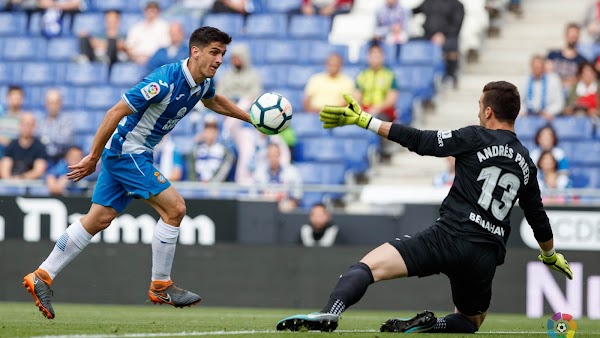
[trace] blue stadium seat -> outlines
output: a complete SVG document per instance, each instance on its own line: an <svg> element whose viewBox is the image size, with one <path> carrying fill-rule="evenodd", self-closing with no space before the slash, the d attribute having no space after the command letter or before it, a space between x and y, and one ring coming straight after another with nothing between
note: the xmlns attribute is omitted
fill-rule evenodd
<svg viewBox="0 0 600 338"><path fill-rule="evenodd" d="M404 89L413 92L416 98L423 99L431 99L435 94L434 80L435 74L434 66L409 66L401 65L394 68L397 83L401 90Z"/></svg>
<svg viewBox="0 0 600 338"><path fill-rule="evenodd" d="M271 90L273 88L279 87L283 85L287 82L288 76L288 66L282 65L260 65L254 67L255 69L260 75L263 87L267 90Z"/></svg>
<svg viewBox="0 0 600 338"><path fill-rule="evenodd" d="M287 84L290 88L299 89L304 89L310 77L315 74L323 70L323 66L306 66L290 65L288 72L288 79Z"/></svg>
<svg viewBox="0 0 600 338"><path fill-rule="evenodd" d="M95 116L91 113L83 110L76 110L72 111L63 111L61 114L69 119L73 124L73 129L75 133L79 135L84 134L92 134L96 132L99 125L96 120Z"/></svg>
<svg viewBox="0 0 600 338"><path fill-rule="evenodd" d="M263 0L266 1L265 8L265 12L270 13L286 13L296 9L300 9L302 0Z"/></svg>
<svg viewBox="0 0 600 338"><path fill-rule="evenodd" d="M344 45L334 45L330 44L326 41L318 40L302 40L298 41L300 52L298 56L297 62L323 66L330 54L335 53L339 54L342 58L342 60L346 60L348 57L348 47Z"/></svg>
<svg viewBox="0 0 600 338"><path fill-rule="evenodd" d="M86 97L85 104L85 109L107 110L119 101L121 93L111 86L94 86L86 89L85 96Z"/></svg>
<svg viewBox="0 0 600 338"><path fill-rule="evenodd" d="M20 73L21 77L19 82L26 85L49 85L58 83L63 79L62 74L64 74L64 65L57 63L37 63L29 62L21 64Z"/></svg>
<svg viewBox="0 0 600 338"><path fill-rule="evenodd" d="M342 69L342 73L350 77L351 79L356 80L357 77L359 73L365 69L365 67L364 66L356 65L344 65Z"/></svg>
<svg viewBox="0 0 600 338"><path fill-rule="evenodd" d="M308 161L306 162L299 162L294 164L299 171L303 179L303 184L343 184L345 180L345 174L346 168L343 163L324 163Z"/></svg>
<svg viewBox="0 0 600 338"><path fill-rule="evenodd" d="M121 12L132 12L141 13L141 7L138 1L130 0L131 1L113 0L93 0L92 5L90 9L92 11L100 12L104 12L111 9L115 9Z"/></svg>
<svg viewBox="0 0 600 338"><path fill-rule="evenodd" d="M0 196L22 196L26 194L27 188L26 186L18 186L4 185L0 185Z"/></svg>
<svg viewBox="0 0 600 338"><path fill-rule="evenodd" d="M15 63L10 63L0 62L0 84L9 84L13 82L12 80L13 76L13 72L15 68Z"/></svg>
<svg viewBox="0 0 600 338"><path fill-rule="evenodd" d="M90 150L93 143L93 140L95 136L95 133L91 133L89 134L79 135L79 136L75 138L76 145L80 147L83 151L85 153L89 153Z"/></svg>
<svg viewBox="0 0 600 338"><path fill-rule="evenodd" d="M315 113L295 112L292 121L292 125L297 137L301 138L319 136L327 136L330 132L322 128L322 123L319 119L319 115ZM350 129L350 127L346 128L335 128L334 131L338 129Z"/></svg>
<svg viewBox="0 0 600 338"><path fill-rule="evenodd" d="M322 184L322 177L320 167L319 168L320 163L316 162L310 162L298 162L293 165L298 169L298 170L302 179L303 184Z"/></svg>
<svg viewBox="0 0 600 338"><path fill-rule="evenodd" d="M344 126L346 127L339 128L335 128L331 130L332 135L337 138L365 138L368 134L367 132L366 134L364 129L357 126ZM317 115L319 114L314 114Z"/></svg>
<svg viewBox="0 0 600 338"><path fill-rule="evenodd" d="M321 161L340 162L345 160L345 149L344 140L331 137L312 137L299 140L299 141L294 150L298 161Z"/></svg>
<svg viewBox="0 0 600 338"><path fill-rule="evenodd" d="M397 120L401 123L408 125L410 125L413 119L413 109L414 95L412 92L406 91L401 90L399 93L398 98L396 105L397 113Z"/></svg>
<svg viewBox="0 0 600 338"><path fill-rule="evenodd" d="M529 141L534 140L537 131L547 124L548 124L548 121L542 117L533 115L526 115L518 118L515 122L515 132L521 141Z"/></svg>
<svg viewBox="0 0 600 338"><path fill-rule="evenodd" d="M263 40L251 39L252 40L247 40L241 43L245 43L249 46L252 63L256 65L264 64L265 54L266 54L265 50L267 42ZM227 53L225 59L225 60L229 60L231 56L231 53Z"/></svg>
<svg viewBox="0 0 600 338"><path fill-rule="evenodd" d="M82 64L71 64L67 67L66 71L66 75L65 82L69 84L76 85L101 85L107 83L108 77L108 68L105 64L97 63L86 63Z"/></svg>
<svg viewBox="0 0 600 338"><path fill-rule="evenodd" d="M287 16L282 14L254 14L256 15L251 15L247 18L246 27L246 34L248 37L263 38L281 38L286 36L287 32Z"/></svg>
<svg viewBox="0 0 600 338"><path fill-rule="evenodd" d="M112 67L110 74L109 81L112 84L123 86L129 86L134 85L140 82L147 74L147 70L142 66L132 62L127 62L123 63L115 63Z"/></svg>
<svg viewBox="0 0 600 338"><path fill-rule="evenodd" d="M32 186L28 188L28 195L33 196L48 196L50 195L49 190L47 186Z"/></svg>
<svg viewBox="0 0 600 338"><path fill-rule="evenodd" d="M267 40L264 49L264 62L268 64L283 63L294 63L298 59L299 49L299 43L293 40Z"/></svg>
<svg viewBox="0 0 600 338"><path fill-rule="evenodd" d="M389 66L392 66L398 63L398 58L396 46L391 45L387 44L382 44L381 46L384 52L385 61L384 63ZM357 63L361 65L368 65L368 50L371 44L367 43L361 46L359 54L359 58ZM350 63L350 60L344 60L348 63Z"/></svg>
<svg viewBox="0 0 600 338"><path fill-rule="evenodd" d="M44 60L46 56L46 40L39 37L25 37L15 38L9 37L11 38L4 38L2 57L5 61L37 61Z"/></svg>
<svg viewBox="0 0 600 338"><path fill-rule="evenodd" d="M593 136L594 126L591 119L587 117L579 116L562 117L558 116L552 121L552 125L556 131L557 136L560 141L590 140Z"/></svg>
<svg viewBox="0 0 600 338"><path fill-rule="evenodd" d="M78 36L80 34L85 32L91 35L97 34L101 33L104 29L104 24L103 13L97 12L91 12L89 13L84 13L76 15L74 21L73 25L73 29L74 35Z"/></svg>
<svg viewBox="0 0 600 338"><path fill-rule="evenodd" d="M67 110L80 110L84 108L85 103L87 99L85 89L80 87L74 86L69 86L64 85L56 87L57 86L48 87L44 87L41 99L43 104L45 93L48 89L52 88L56 88L60 91L62 96L63 108Z"/></svg>
<svg viewBox="0 0 600 338"><path fill-rule="evenodd" d="M316 204L322 203L324 202L325 194L321 192L315 192L311 191L309 192L304 192L300 206L301 207L307 210L309 210L312 206Z"/></svg>
<svg viewBox="0 0 600 338"><path fill-rule="evenodd" d="M349 171L356 173L364 173L369 167L369 157L370 141L367 134L364 138L347 138L342 140L344 147L344 161L346 164Z"/></svg>
<svg viewBox="0 0 600 338"><path fill-rule="evenodd" d="M596 141L584 141L580 142L574 143L573 150L569 155L569 162L575 166L586 167L600 167L600 142Z"/></svg>
<svg viewBox="0 0 600 338"><path fill-rule="evenodd" d="M79 55L79 41L75 38L54 38L49 40L48 44L47 53L47 59L53 61L72 61L75 56Z"/></svg>
<svg viewBox="0 0 600 338"><path fill-rule="evenodd" d="M307 38L314 39L321 39L326 41L331 29L331 17L316 15L295 15L291 17L289 25L289 36L295 39L303 39Z"/></svg>
<svg viewBox="0 0 600 338"><path fill-rule="evenodd" d="M206 15L203 19L203 25L217 28L226 32L235 38L236 37L243 35L244 27L244 17L239 14L227 14L224 13L220 14L210 14Z"/></svg>
<svg viewBox="0 0 600 338"><path fill-rule="evenodd" d="M25 32L26 21L26 17L25 13L21 12L4 12L0 14L0 36L8 36L12 37L17 36Z"/></svg>
<svg viewBox="0 0 600 338"><path fill-rule="evenodd" d="M600 184L600 168L578 167L574 167L569 170L569 177L571 180L573 188L593 188Z"/></svg>
<svg viewBox="0 0 600 338"><path fill-rule="evenodd" d="M442 55L442 51L440 47L426 40L417 40L415 41L411 41L403 45L402 46L400 52L400 64L426 65L436 65L441 62L443 62Z"/></svg>

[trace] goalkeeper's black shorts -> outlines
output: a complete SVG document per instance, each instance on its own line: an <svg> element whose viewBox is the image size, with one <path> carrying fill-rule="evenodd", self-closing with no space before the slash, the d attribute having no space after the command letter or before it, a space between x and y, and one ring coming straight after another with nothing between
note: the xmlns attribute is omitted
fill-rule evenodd
<svg viewBox="0 0 600 338"><path fill-rule="evenodd" d="M450 279L453 301L458 310L463 314L472 316L485 312L489 308L492 291L492 281L496 270L498 249L495 245L491 244L471 242L451 235L440 228L440 223L432 226L412 236L412 237L388 242L399 251L406 264L409 276L423 277L441 273L446 274Z"/></svg>

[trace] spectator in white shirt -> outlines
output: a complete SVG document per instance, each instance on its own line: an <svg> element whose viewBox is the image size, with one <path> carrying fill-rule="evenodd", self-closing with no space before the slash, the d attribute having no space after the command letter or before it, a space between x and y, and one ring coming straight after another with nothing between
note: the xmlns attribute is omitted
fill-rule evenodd
<svg viewBox="0 0 600 338"><path fill-rule="evenodd" d="M150 57L160 48L169 46L170 42L169 27L169 23L160 17L160 9L158 3L150 0L146 5L144 12L145 19L137 23L130 28L127 35L126 44L127 51L130 59L135 62L142 65L146 64Z"/></svg>

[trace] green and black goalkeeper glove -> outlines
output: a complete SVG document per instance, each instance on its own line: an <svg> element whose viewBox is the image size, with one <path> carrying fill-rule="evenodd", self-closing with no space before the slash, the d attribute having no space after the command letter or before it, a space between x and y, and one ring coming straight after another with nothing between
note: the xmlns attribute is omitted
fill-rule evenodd
<svg viewBox="0 0 600 338"><path fill-rule="evenodd" d="M551 256L545 256L542 252L538 257L540 261L541 261L551 269L558 271L564 274L568 279L572 280L573 276L572 272L567 261L562 254L555 252Z"/></svg>
<svg viewBox="0 0 600 338"><path fill-rule="evenodd" d="M363 128L367 129L372 117L371 115L363 111L357 101L349 94L344 94L343 96L348 105L344 107L334 106L325 106L320 113L320 119L323 123L323 128L328 129L334 128L336 127L355 124Z"/></svg>

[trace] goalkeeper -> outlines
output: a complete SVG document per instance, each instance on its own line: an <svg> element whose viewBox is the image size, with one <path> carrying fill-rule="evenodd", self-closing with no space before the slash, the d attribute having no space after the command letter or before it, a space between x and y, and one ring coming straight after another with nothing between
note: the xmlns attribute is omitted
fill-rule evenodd
<svg viewBox="0 0 600 338"><path fill-rule="evenodd" d="M326 305L320 312L292 316L279 321L276 329L297 331L302 329L332 331L337 327L340 314L361 299L370 284L383 280L416 276L422 277L442 273L447 275L450 281L455 312L444 317L437 317L430 311L423 312L410 319L390 319L381 326L381 332L475 333L483 323L491 300L492 282L497 266L504 263L507 239L510 233L510 212L517 199L541 249L538 258L550 268L564 274L569 280L574 277L564 256L554 250L552 229L542 203L536 176L537 170L526 149L519 141L514 131L514 122L520 110L520 98L516 87L511 83L500 81L488 83L480 96L478 117L481 125L446 131L423 131L398 124L379 120L364 112L351 96L343 95L349 106L343 107L325 106L319 115L325 129L355 124L396 142L418 154L441 157L452 156L456 158L456 172L453 185L440 208L440 217L433 225L409 238L394 240L375 248L340 277Z"/></svg>

